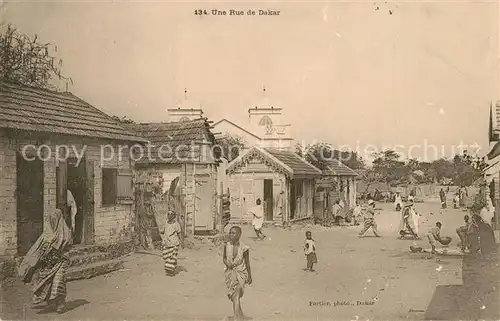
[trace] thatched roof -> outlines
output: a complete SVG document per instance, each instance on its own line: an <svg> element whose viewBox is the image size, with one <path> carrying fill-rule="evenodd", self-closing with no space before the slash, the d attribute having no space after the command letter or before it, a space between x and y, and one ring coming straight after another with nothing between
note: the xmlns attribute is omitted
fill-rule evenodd
<svg viewBox="0 0 500 321"><path fill-rule="evenodd" d="M4 82L0 82L0 128L15 130L29 131L60 134L125 141L140 142L146 142L143 138L137 136L125 128L122 124L100 110L92 106L69 92L57 92Z"/></svg>

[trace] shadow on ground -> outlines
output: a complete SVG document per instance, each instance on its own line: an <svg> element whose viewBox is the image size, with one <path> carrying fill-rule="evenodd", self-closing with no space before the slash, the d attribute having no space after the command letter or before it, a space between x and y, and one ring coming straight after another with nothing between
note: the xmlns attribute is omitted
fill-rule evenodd
<svg viewBox="0 0 500 321"><path fill-rule="evenodd" d="M484 258L481 259L468 255L463 258L462 265L462 273L463 285L442 285L437 287L425 314L425 320L469 320L473 319L494 320L500 320L500 306L499 299L500 293L499 252L500 248L497 248L497 252L488 259Z"/></svg>
<svg viewBox="0 0 500 321"><path fill-rule="evenodd" d="M73 310L79 307L90 303L89 301L81 299L80 299L75 300L66 302L66 306L65 313ZM52 307L43 307L37 314L41 315L46 314L52 313L56 313Z"/></svg>

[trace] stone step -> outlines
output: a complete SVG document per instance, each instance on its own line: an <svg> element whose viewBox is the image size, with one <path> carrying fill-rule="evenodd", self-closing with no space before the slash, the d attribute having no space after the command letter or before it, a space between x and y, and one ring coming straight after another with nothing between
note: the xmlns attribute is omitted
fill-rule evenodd
<svg viewBox="0 0 500 321"><path fill-rule="evenodd" d="M76 280L87 279L100 275L106 274L123 268L124 261L119 259L115 259L113 260L101 261L95 263L72 267L67 270L65 275L66 281L72 281Z"/></svg>
<svg viewBox="0 0 500 321"><path fill-rule="evenodd" d="M95 253L91 253L82 255L70 255L70 267L79 266L81 266L87 264L91 264L102 261L106 261L112 259L113 259L113 254L109 252L93 252Z"/></svg>

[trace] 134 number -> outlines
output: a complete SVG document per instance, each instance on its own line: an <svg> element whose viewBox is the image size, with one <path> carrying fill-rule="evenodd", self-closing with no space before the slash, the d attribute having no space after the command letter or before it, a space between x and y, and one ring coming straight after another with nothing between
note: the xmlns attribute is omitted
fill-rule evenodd
<svg viewBox="0 0 500 321"><path fill-rule="evenodd" d="M207 11L205 10L195 10L195 15L208 15Z"/></svg>

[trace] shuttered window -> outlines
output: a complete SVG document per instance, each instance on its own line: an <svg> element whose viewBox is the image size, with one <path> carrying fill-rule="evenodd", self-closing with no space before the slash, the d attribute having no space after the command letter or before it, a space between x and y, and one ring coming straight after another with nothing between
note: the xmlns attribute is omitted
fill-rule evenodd
<svg viewBox="0 0 500 321"><path fill-rule="evenodd" d="M111 168L102 168L102 206L111 206L117 204L117 174L118 170Z"/></svg>
<svg viewBox="0 0 500 321"><path fill-rule="evenodd" d="M120 204L133 204L133 172L130 170L119 170L117 176L117 202Z"/></svg>
<svg viewBox="0 0 500 321"><path fill-rule="evenodd" d="M103 168L102 181L102 202L103 206L108 206L120 204L124 205L133 204L133 174L131 170L123 170L107 168Z"/></svg>

